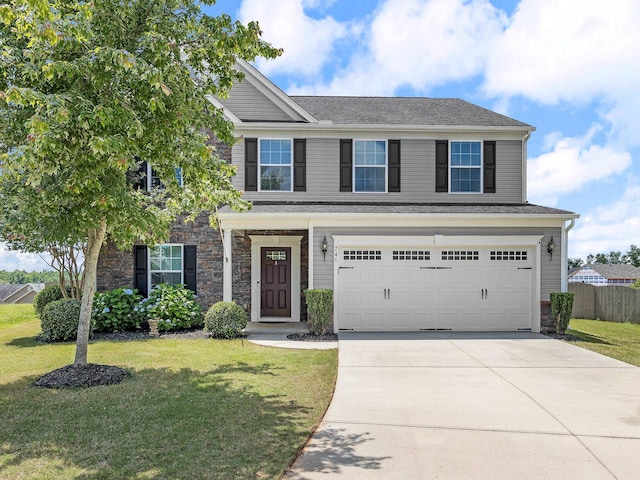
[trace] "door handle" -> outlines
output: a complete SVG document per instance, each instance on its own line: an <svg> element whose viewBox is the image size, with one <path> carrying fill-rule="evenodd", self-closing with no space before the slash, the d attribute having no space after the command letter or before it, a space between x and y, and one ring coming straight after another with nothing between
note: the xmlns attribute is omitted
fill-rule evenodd
<svg viewBox="0 0 640 480"><path fill-rule="evenodd" d="M386 289L388 290L388 297L386 298L390 299L390 289Z"/></svg>

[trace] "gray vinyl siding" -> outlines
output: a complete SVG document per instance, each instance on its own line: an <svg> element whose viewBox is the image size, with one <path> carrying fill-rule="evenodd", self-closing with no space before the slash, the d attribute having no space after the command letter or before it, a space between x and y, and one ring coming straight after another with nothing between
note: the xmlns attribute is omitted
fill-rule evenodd
<svg viewBox="0 0 640 480"><path fill-rule="evenodd" d="M339 163L339 138L308 138L307 143L307 162L306 166L307 184L306 192L246 192L244 198L248 200L290 201L379 202L425 203L431 202L446 203L522 203L522 157L521 142L516 140L497 140L496 151L496 193L488 194L463 194L435 193L435 139L401 139L401 191L396 193L362 193L340 192ZM240 142L233 147L233 163L239 167L234 182L235 187L244 191L244 144Z"/></svg>
<svg viewBox="0 0 640 480"><path fill-rule="evenodd" d="M227 99L219 101L236 116L244 121L271 121L280 122L284 121L288 122L302 120L298 115L290 115L268 98L254 86L246 80L233 86Z"/></svg>
<svg viewBox="0 0 640 480"><path fill-rule="evenodd" d="M382 236L429 236L437 234L442 235L544 235L541 245L540 260L541 294L541 300L549 300L549 294L560 290L560 270L561 232L559 228L445 228L441 227L421 228L405 227L401 228L325 228L315 227L314 232L313 246L314 256L314 288L333 289L334 281L333 235L372 235L378 238ZM325 262L320 251L321 241L326 234L328 245L328 252ZM555 254L550 258L546 250L547 245L552 235L556 246Z"/></svg>

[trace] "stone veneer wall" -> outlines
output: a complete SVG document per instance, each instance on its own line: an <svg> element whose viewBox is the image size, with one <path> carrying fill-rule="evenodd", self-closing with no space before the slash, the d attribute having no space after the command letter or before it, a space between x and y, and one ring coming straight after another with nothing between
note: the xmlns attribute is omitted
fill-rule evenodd
<svg viewBox="0 0 640 480"><path fill-rule="evenodd" d="M175 243L197 246L197 298L203 309L207 309L214 303L223 299L223 246L218 232L210 227L207 216L201 216L193 223L177 222L172 229L168 243ZM301 289L298 293L301 297L301 320L306 322L306 306L302 292L308 287L308 232L297 230L282 231L274 230L244 231L239 235L234 235L232 241L232 256L233 300L249 312L251 308L251 241L248 235L301 235L301 264L300 269ZM102 248L98 264L97 291L103 291L125 286L134 287L134 265L133 250L119 251L111 242Z"/></svg>
<svg viewBox="0 0 640 480"><path fill-rule="evenodd" d="M223 288L223 246L218 232L209 226L208 216L201 216L193 223L176 222L171 231L170 237L167 243L174 243L197 246L197 297L198 301L204 309L208 309L213 303L222 300ZM97 290L104 291L123 286L134 287L134 264L133 249L125 251L119 251L112 243L108 243L102 250L98 263Z"/></svg>
<svg viewBox="0 0 640 480"><path fill-rule="evenodd" d="M301 298L301 321L306 321L306 304L304 300L303 291L308 288L308 232L305 230L247 230L240 236L234 236L233 241L233 298L235 302L241 305L249 312L251 311L251 244L250 235L275 236L302 236L300 253L301 257L300 273L301 289L298 293ZM292 295L297 293L292 291Z"/></svg>

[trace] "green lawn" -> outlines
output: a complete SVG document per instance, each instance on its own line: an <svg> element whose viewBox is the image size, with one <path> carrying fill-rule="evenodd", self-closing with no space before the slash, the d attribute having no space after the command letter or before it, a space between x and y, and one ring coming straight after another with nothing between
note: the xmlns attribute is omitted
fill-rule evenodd
<svg viewBox="0 0 640 480"><path fill-rule="evenodd" d="M567 332L582 339L582 341L572 343L582 347L640 367L640 325L636 324L607 322L595 320L572 319Z"/></svg>
<svg viewBox="0 0 640 480"><path fill-rule="evenodd" d="M111 342L92 342L89 348L89 362L122 366L132 374L119 385L71 390L50 390L33 387L32 382L43 374L72 362L75 345L69 344L42 345L34 340L40 329L30 306L0 306L0 479L185 479L278 479L322 417L331 397L336 377L337 351L313 351L266 348L240 341L169 339Z"/></svg>

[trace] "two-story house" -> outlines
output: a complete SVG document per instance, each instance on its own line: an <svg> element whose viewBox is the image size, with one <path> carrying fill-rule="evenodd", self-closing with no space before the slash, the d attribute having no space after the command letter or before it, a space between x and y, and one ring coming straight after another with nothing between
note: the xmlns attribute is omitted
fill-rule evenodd
<svg viewBox="0 0 640 480"><path fill-rule="evenodd" d="M220 153L238 169L234 184L254 206L249 212L236 213L224 208L220 212L221 233L212 229L204 217L194 224L176 224L168 244L150 248L139 246L123 253L110 244L103 248L97 281L98 291L129 284L145 294L159 283L183 283L192 288L205 308L220 300L233 300L247 308L252 322L298 322L305 319L304 288L322 288L334 290L334 331L457 330L540 330L541 302L548 301L550 293L566 287L567 234L578 214L526 203L527 141L535 127L455 98L409 98L288 96L248 63L237 64L246 76L224 102L211 98L211 102L224 109L241 140L230 149L221 147Z"/></svg>

